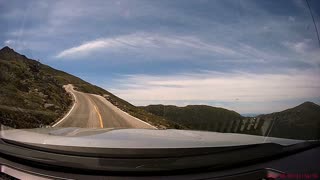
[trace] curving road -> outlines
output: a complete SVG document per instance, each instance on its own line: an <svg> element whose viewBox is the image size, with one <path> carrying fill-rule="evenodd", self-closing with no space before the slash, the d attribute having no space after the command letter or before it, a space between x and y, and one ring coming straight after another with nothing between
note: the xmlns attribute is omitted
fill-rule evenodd
<svg viewBox="0 0 320 180"><path fill-rule="evenodd" d="M60 120L53 125L53 127L70 127L93 128L139 128L156 129L155 127L136 118L126 113L119 109L108 101L102 96L92 94L84 93L74 90L72 85L68 85L64 86L67 92L71 93L74 99L74 103L70 111Z"/></svg>

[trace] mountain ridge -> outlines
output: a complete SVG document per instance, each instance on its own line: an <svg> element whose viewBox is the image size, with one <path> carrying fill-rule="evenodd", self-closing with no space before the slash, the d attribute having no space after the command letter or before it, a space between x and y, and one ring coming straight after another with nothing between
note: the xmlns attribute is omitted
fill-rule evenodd
<svg viewBox="0 0 320 180"><path fill-rule="evenodd" d="M320 139L320 106L315 103L307 101L296 106L282 111L259 115L252 117L245 117L236 112L222 108L215 107L204 105L191 105L180 107L169 105L156 105L140 106L145 110L156 115L178 123L184 125L190 129L212 131L218 132L237 133L278 137L297 139ZM224 116L219 115L219 111L224 111ZM204 111L207 107L211 110Z"/></svg>
<svg viewBox="0 0 320 180"><path fill-rule="evenodd" d="M243 117L238 113L234 111L228 110L224 108L208 106L209 105L189 105L182 107L171 105L161 105L150 105L143 107L139 107L144 109L149 112L180 124L182 124L192 129L199 130L214 130L214 124L220 123L229 119L242 119Z"/></svg>
<svg viewBox="0 0 320 180"><path fill-rule="evenodd" d="M303 103L292 108L287 109L279 112L269 113L271 114L263 114L256 117L260 119L266 121L273 121L274 125L274 129L270 129L270 136L290 138L309 139L312 137L317 137L315 138L320 139L320 105L309 101Z"/></svg>

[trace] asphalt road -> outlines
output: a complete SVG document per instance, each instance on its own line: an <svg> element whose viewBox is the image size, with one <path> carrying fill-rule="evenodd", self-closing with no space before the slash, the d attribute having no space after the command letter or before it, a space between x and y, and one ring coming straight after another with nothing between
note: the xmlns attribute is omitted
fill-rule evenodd
<svg viewBox="0 0 320 180"><path fill-rule="evenodd" d="M74 99L74 103L70 111L60 120L53 125L53 127L70 127L93 128L141 128L154 129L156 128L126 113L119 109L108 101L102 96L92 94L84 93L74 90L72 85L66 85L65 87L66 91L72 94Z"/></svg>

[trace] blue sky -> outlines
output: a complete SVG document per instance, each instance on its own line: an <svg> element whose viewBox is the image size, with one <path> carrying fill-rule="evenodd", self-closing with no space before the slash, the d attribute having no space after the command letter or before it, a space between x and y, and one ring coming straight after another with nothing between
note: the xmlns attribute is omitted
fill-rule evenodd
<svg viewBox="0 0 320 180"><path fill-rule="evenodd" d="M225 0L174 0L150 1L138 0L80 1L10 1L0 0L0 45L12 47L17 51L41 62L75 75L104 88L136 105L143 105L163 103L183 106L189 104L205 104L233 109L241 113L268 113L285 109L306 101L320 102L320 49L313 23L305 1L291 0L280 1L276 0L261 1ZM320 28L320 2L316 0L309 0L317 27Z"/></svg>

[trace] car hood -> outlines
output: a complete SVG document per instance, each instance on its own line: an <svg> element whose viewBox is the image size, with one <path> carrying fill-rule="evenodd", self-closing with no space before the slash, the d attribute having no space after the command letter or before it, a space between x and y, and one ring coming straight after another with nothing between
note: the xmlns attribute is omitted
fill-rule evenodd
<svg viewBox="0 0 320 180"><path fill-rule="evenodd" d="M176 130L172 129L164 130L138 129L103 129L81 128L38 128L36 129L19 129L1 130L1 138L14 141L25 143L48 145L70 146L85 147L110 148L185 148L208 147L221 147L247 145L251 144L272 143L283 145L290 145L302 142L305 142L302 140L298 140L250 135L229 133L183 130Z"/></svg>

